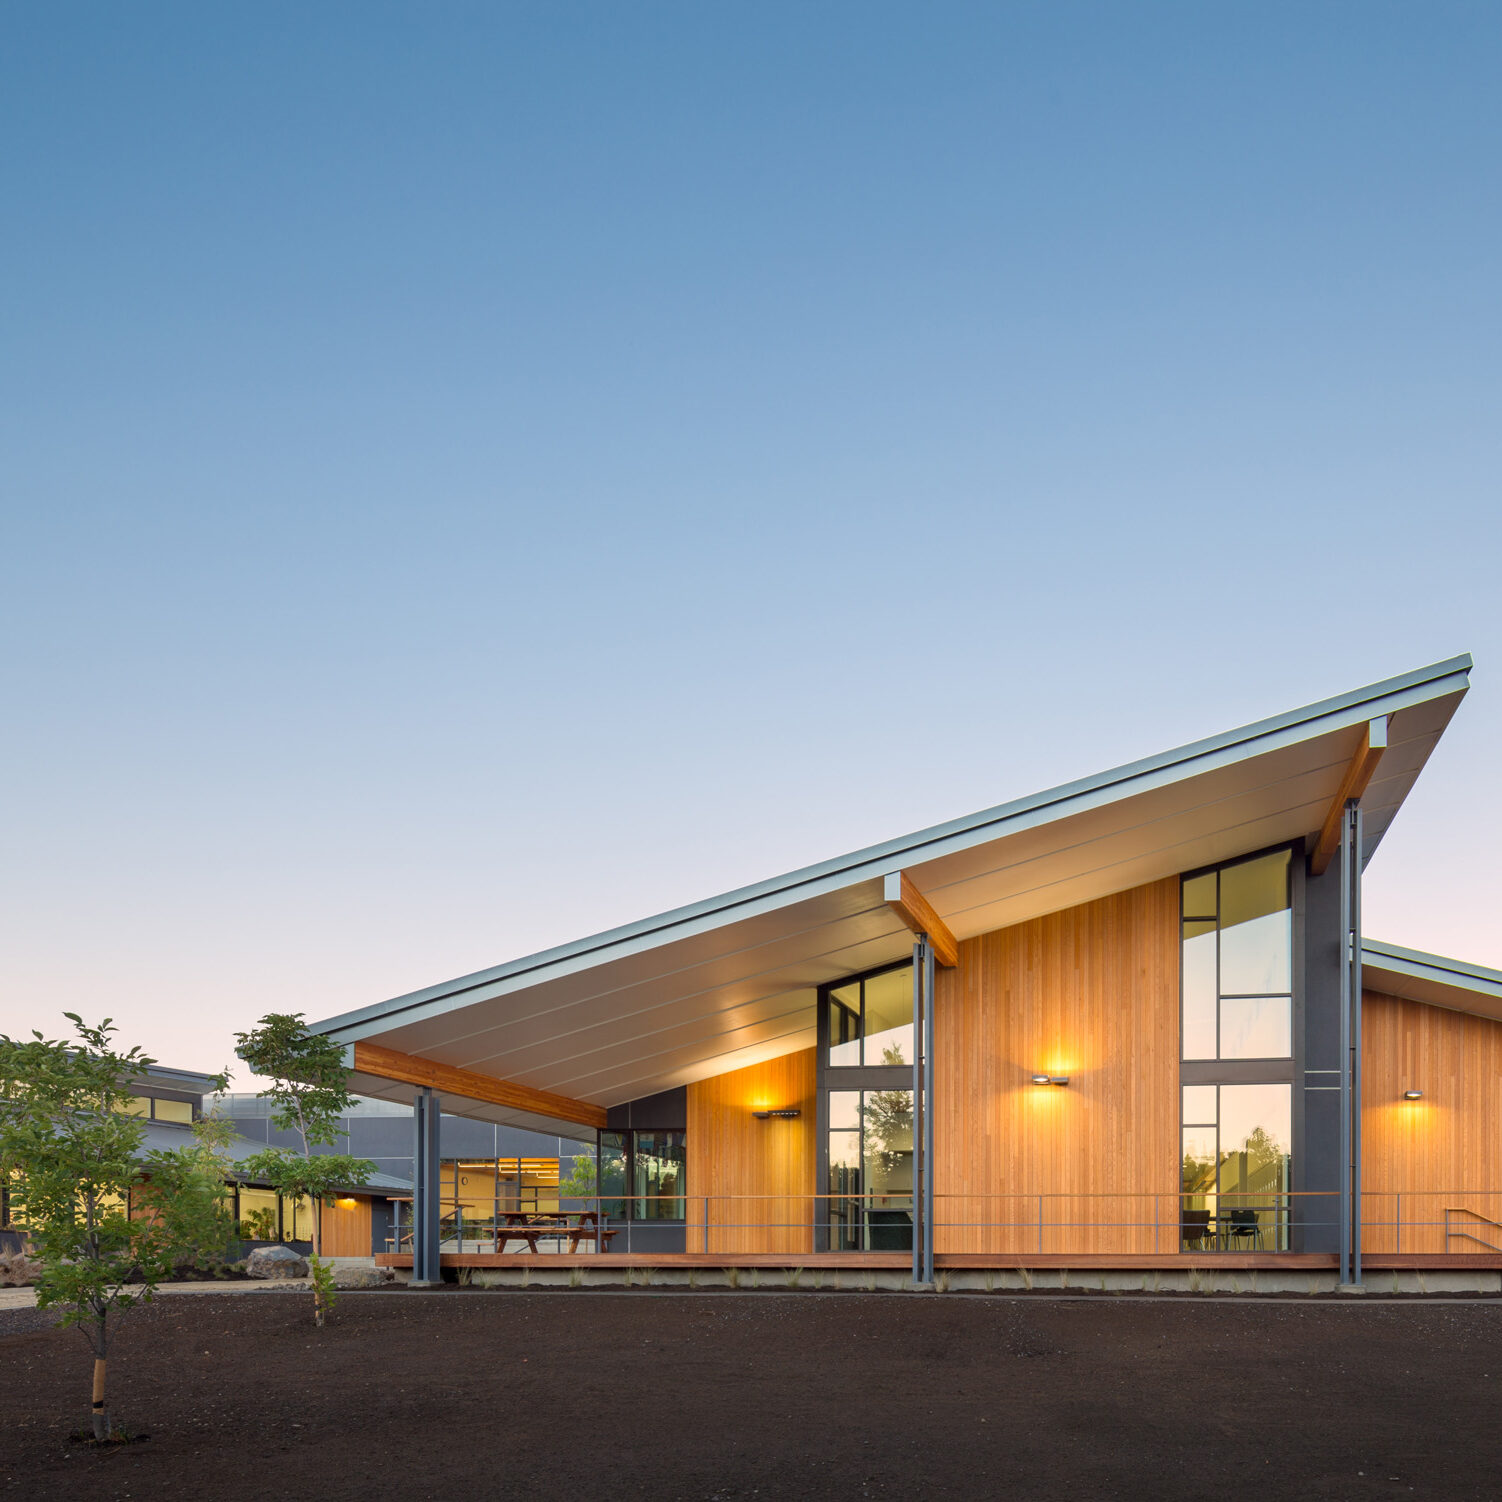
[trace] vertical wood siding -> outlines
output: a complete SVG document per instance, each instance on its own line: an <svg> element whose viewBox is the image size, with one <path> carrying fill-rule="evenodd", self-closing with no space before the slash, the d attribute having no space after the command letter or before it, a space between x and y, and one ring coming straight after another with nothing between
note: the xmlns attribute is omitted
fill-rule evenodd
<svg viewBox="0 0 1502 1502"><path fill-rule="evenodd" d="M325 1204L322 1208L322 1254L329 1257L363 1257L372 1255L372 1220L371 1201L367 1196L356 1197L353 1207L348 1208L335 1204Z"/></svg>
<svg viewBox="0 0 1502 1502"><path fill-rule="evenodd" d="M1366 991L1363 997L1362 1061L1363 1251L1414 1253L1482 1253L1502 1248L1502 1179L1502 1022ZM1408 1088L1424 1091L1420 1101L1402 1099Z"/></svg>
<svg viewBox="0 0 1502 1502"><path fill-rule="evenodd" d="M687 1086L687 1250L717 1253L762 1252L806 1253L812 1251L812 1196L815 1189L815 1050L809 1049ZM798 1119L756 1120L753 1110L796 1106L802 1113Z"/></svg>
<svg viewBox="0 0 1502 1502"><path fill-rule="evenodd" d="M941 1252L1177 1252L1179 1011L1178 878L1171 878L962 942L958 969L938 972L935 1015L935 1247ZM1070 1076L1068 1087L1033 1085L1034 1072Z"/></svg>

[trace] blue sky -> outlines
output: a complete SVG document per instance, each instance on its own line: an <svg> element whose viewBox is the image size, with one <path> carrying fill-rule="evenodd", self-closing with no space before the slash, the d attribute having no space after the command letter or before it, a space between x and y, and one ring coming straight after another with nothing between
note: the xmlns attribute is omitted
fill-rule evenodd
<svg viewBox="0 0 1502 1502"><path fill-rule="evenodd" d="M1075 777L1468 649L1478 657L1473 693L1369 873L1369 933L1502 966L1498 565L1502 349L1502 10L1490 5L763 5L13 5L0 13L0 609L6 857L0 864L0 1029L53 1025L62 1007L112 1015L166 1062L211 1067L228 1059L230 1034L272 1007L324 1016Z"/></svg>

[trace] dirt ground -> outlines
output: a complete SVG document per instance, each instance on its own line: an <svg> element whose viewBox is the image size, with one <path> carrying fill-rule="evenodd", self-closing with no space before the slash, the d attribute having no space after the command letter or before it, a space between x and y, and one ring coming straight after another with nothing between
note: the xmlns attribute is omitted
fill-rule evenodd
<svg viewBox="0 0 1502 1502"><path fill-rule="evenodd" d="M1296 1498L1502 1499L1502 1307L1496 1303L1250 1302L933 1295L390 1292L346 1295L323 1333L310 1328L306 1295L168 1297L132 1316L112 1361L114 1413L151 1437L101 1454L66 1441L84 1423L90 1360L80 1335L54 1330L37 1310L0 1311L0 1487L14 1497L87 1499L451 1499L1050 1498L1269 1499Z"/></svg>

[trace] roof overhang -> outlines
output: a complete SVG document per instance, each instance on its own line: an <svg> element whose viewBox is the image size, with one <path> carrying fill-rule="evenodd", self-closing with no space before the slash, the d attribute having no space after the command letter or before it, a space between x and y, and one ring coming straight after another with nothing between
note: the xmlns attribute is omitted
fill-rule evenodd
<svg viewBox="0 0 1502 1502"><path fill-rule="evenodd" d="M820 984L906 956L913 935L884 899L884 876L905 870L960 940L1265 847L1316 835L1372 719L1388 716L1388 747L1363 799L1367 856L1376 848L1468 687L1469 656L1463 656L1104 773L693 905L315 1024L316 1029L347 1043L369 1040L414 1056L606 1107L813 1045L815 990ZM579 1136L577 1128L444 1096L444 1108L509 1124ZM415 1088L354 1072L351 1088L388 1100L410 1100Z"/></svg>
<svg viewBox="0 0 1502 1502"><path fill-rule="evenodd" d="M1502 972L1444 957L1363 939L1362 946L1362 986L1366 990L1502 1021Z"/></svg>

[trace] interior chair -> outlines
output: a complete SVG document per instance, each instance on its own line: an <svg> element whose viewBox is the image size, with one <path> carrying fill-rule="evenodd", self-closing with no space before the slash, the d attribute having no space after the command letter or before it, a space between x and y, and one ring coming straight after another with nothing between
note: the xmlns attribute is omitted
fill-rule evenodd
<svg viewBox="0 0 1502 1502"><path fill-rule="evenodd" d="M1181 1239L1185 1245L1196 1244L1202 1248L1210 1233L1211 1212L1207 1210L1186 1209L1181 1210Z"/></svg>

